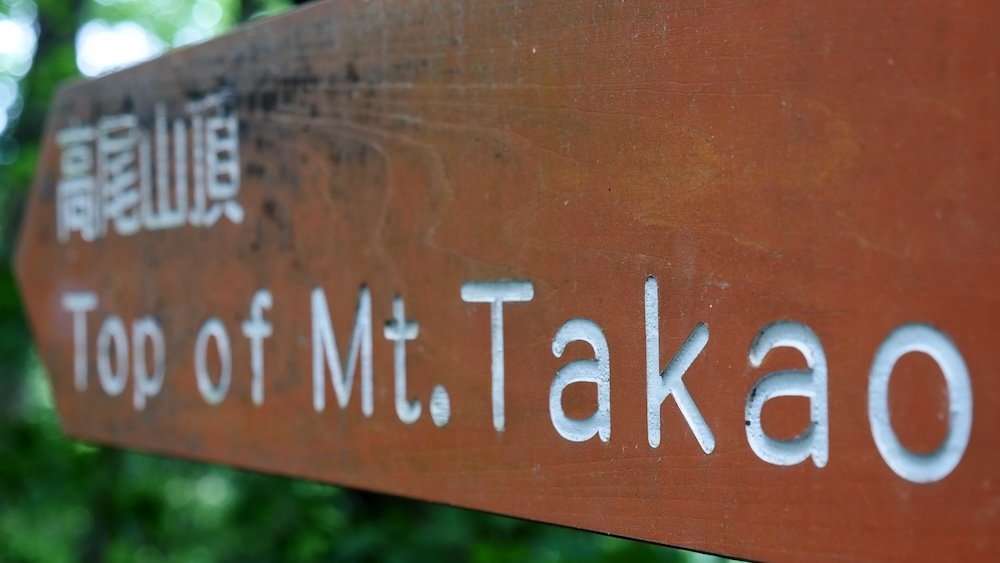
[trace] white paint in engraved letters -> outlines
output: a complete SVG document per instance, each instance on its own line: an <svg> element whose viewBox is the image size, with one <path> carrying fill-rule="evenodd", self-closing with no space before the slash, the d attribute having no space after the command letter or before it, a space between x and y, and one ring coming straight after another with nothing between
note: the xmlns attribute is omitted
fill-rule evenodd
<svg viewBox="0 0 1000 563"><path fill-rule="evenodd" d="M97 338L97 363L98 373L102 388L110 396L120 395L126 386L129 368L128 361L128 337L125 326L120 317L111 314L103 322ZM115 352L114 369L112 368L111 347L113 342Z"/></svg>
<svg viewBox="0 0 1000 563"><path fill-rule="evenodd" d="M91 126L78 126L61 130L57 135L57 142L60 148L60 178L57 188L57 229L58 239L62 242L68 241L72 232L79 232L84 241L94 241L98 236L99 210L94 151L95 129Z"/></svg>
<svg viewBox="0 0 1000 563"><path fill-rule="evenodd" d="M712 432L683 382L682 378L709 341L709 330L706 324L698 323L662 373L660 372L658 283L655 277L649 275L645 284L645 311L648 443L654 448L660 445L661 423L661 406L668 396L673 396L680 411L705 453L710 453L714 450L715 440Z"/></svg>
<svg viewBox="0 0 1000 563"><path fill-rule="evenodd" d="M207 320L200 329L196 339L195 350L195 370L198 388L205 401L210 405L218 405L225 399L230 385L232 373L232 356L228 332L220 319L214 317ZM208 367L208 340L214 340L220 361L219 380L217 384L213 383Z"/></svg>
<svg viewBox="0 0 1000 563"><path fill-rule="evenodd" d="M503 431L505 427L504 384L504 342L503 319L503 304L509 302L523 302L532 301L534 294L534 287L530 281L477 281L464 283L461 289L462 300L471 303L491 303L491 390L494 428L498 431Z"/></svg>
<svg viewBox="0 0 1000 563"><path fill-rule="evenodd" d="M366 417L371 417L373 410L372 340L372 311L370 290L364 285L359 292L357 310L346 365L342 364L334 331L331 322L325 292L320 288L314 288L311 298L313 365L313 400L314 408L318 413L324 410L326 401L325 372L329 366L333 386L338 403L342 410L347 407L353 386L355 369L360 358L361 382L360 381L362 410Z"/></svg>
<svg viewBox="0 0 1000 563"><path fill-rule="evenodd" d="M250 304L250 318L242 324L242 333L250 342L251 354L252 390L252 400L255 405L261 405L264 401L264 375L263 340L273 335L273 326L263 316L265 310L270 310L273 305L272 293L264 288L255 292Z"/></svg>
<svg viewBox="0 0 1000 563"><path fill-rule="evenodd" d="M182 226L186 222L188 188L187 177L187 135L185 123L179 119L173 121L173 202L171 202L171 162L170 158L171 138L165 106L159 103L155 108L155 123L154 127L156 179L155 186L148 182L143 184L142 210L143 222L146 229L155 230Z"/></svg>
<svg viewBox="0 0 1000 563"><path fill-rule="evenodd" d="M442 385L437 385L433 388L430 400L430 409L432 420L437 427L444 427L449 421L451 412L450 399L446 390Z"/></svg>
<svg viewBox="0 0 1000 563"><path fill-rule="evenodd" d="M193 146L195 177L194 207L191 211L190 220L192 225L212 226L223 216L236 224L241 223L245 214L236 198L240 187L238 138L239 134L238 119L234 114L222 112L226 101L225 94L213 94L201 100L189 103L187 109L192 116Z"/></svg>
<svg viewBox="0 0 1000 563"><path fill-rule="evenodd" d="M87 332L86 314L96 309L98 301L96 294L89 292L71 292L64 295L62 299L63 309L72 314L74 361L74 383L77 391L84 391L87 386L88 371Z"/></svg>
<svg viewBox="0 0 1000 563"><path fill-rule="evenodd" d="M98 224L98 231L103 235L109 223L120 236L134 235L141 227L140 203L143 190L141 182L149 177L141 173L150 165L142 149L143 134L139 128L136 115L125 114L100 118L97 124L97 163L98 181L101 191L99 202L102 215Z"/></svg>
<svg viewBox="0 0 1000 563"><path fill-rule="evenodd" d="M204 122L200 116L194 116L191 122L192 136L193 187L194 189L193 208L190 212L189 220L192 225L202 225L202 216L206 207L205 175Z"/></svg>
<svg viewBox="0 0 1000 563"><path fill-rule="evenodd" d="M172 212L168 212L167 197L163 191L160 196L160 213L169 215L176 218L172 220L168 219L158 225L163 227L168 220L171 225L175 224L182 225L186 219L188 203L188 156L187 152L188 142L187 124L182 119L175 119L173 123L174 162L175 176L176 209Z"/></svg>
<svg viewBox="0 0 1000 563"><path fill-rule="evenodd" d="M155 397L161 390L165 375L165 339L162 329L155 318L147 316L133 321L132 336L132 347L134 382L133 397L133 405L136 410L144 410L148 398ZM151 374L148 369L146 354L146 341L150 343L152 350L152 357L153 369Z"/></svg>
<svg viewBox="0 0 1000 563"><path fill-rule="evenodd" d="M155 105L153 137L140 127L138 117L132 113L100 117L95 125L75 125L60 131L56 136L60 151L60 177L57 187L57 235L61 242L68 242L75 231L85 241L93 241L107 234L109 228L118 235L129 236L141 231L179 227L186 224L208 228L224 217L236 224L243 222L244 212L238 200L240 185L239 148L239 119L231 109L227 93L215 93L186 105L191 124L180 118L174 119L171 127L163 104ZM189 186L193 184L194 193L189 195Z"/></svg>
<svg viewBox="0 0 1000 563"><path fill-rule="evenodd" d="M808 369L783 370L769 373L755 383L748 395L745 408L746 434L750 447L760 459L776 465L787 466L801 463L811 456L815 465L821 468L826 465L829 453L829 439L827 369L826 357L819 339L811 329L803 324L791 321L779 321L766 326L756 337L750 346L749 363L756 368L760 367L769 352L777 348L792 348L800 352L805 359ZM772 398L794 396L808 397L810 401L810 426L800 436L787 440L776 440L767 435L762 426L761 415L765 403Z"/></svg>
<svg viewBox="0 0 1000 563"><path fill-rule="evenodd" d="M575 442L584 442L597 434L604 443L609 441L611 433L610 374L610 355L607 341L599 325L590 320L577 318L567 321L557 332L552 343L552 351L555 357L561 358L568 343L579 341L588 343L594 351L595 359L577 360L565 365L558 370L550 386L549 399L550 418L554 427L563 438ZM567 416L562 405L562 397L567 385L581 382L595 383L597 387L597 408L591 416L581 420L573 419Z"/></svg>
<svg viewBox="0 0 1000 563"><path fill-rule="evenodd" d="M897 327L882 343L876 353L870 373L868 395L869 420L874 440L883 459L896 474L914 483L930 483L942 479L952 472L962 459L971 435L973 402L970 376L966 365L958 349L948 336L934 327L918 322ZM892 427L889 409L889 382L896 363L903 356L914 351L931 357L939 366L947 384L949 413L947 434L943 442L935 451L924 454L911 452L900 442Z"/></svg>
<svg viewBox="0 0 1000 563"><path fill-rule="evenodd" d="M393 313L393 320L387 322L384 328L384 337L394 343L395 408L399 419L406 424L412 424L419 419L422 408L420 401L415 399L411 401L407 397L407 385L405 344L407 340L415 340L419 333L419 325L414 321L405 319L405 305L402 297L397 295L394 299L392 307Z"/></svg>

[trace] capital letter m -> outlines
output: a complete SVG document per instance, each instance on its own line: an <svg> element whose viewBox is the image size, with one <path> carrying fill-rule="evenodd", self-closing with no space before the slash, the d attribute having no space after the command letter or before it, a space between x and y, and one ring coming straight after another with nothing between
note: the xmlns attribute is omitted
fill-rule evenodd
<svg viewBox="0 0 1000 563"><path fill-rule="evenodd" d="M324 291L318 287L313 290L311 298L313 366L313 402L316 412L324 411L326 401L325 374L329 368L332 383L339 407L344 410L349 402L359 357L361 365L361 391L362 411L366 417L371 416L373 411L372 352L372 310L370 292L367 286L362 286L359 293L357 310L346 365L341 362L335 334L331 323L329 311Z"/></svg>

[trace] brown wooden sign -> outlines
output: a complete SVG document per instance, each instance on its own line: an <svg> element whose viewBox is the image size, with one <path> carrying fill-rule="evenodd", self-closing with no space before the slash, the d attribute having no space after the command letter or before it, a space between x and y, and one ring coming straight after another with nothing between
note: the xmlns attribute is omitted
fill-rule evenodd
<svg viewBox="0 0 1000 563"><path fill-rule="evenodd" d="M996 35L1000 6L994 0L877 2L549 1L446 2L324 2L108 77L69 86L55 102L17 259L21 283L66 433L83 439L274 472L747 558L920 558L997 556L1000 533L1000 296L1000 55Z"/></svg>

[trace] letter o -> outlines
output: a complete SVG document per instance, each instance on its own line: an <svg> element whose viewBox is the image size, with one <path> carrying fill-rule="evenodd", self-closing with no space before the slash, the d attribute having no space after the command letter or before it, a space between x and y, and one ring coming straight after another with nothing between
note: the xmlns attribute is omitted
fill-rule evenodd
<svg viewBox="0 0 1000 563"><path fill-rule="evenodd" d="M195 348L195 367L198 389L207 403L213 406L221 403L227 394L230 383L232 369L231 352L228 334L223 323L218 318L214 317L204 323L197 336ZM215 340L220 359L220 366L219 383L215 386L208 372L207 361L207 347L210 337Z"/></svg>
<svg viewBox="0 0 1000 563"><path fill-rule="evenodd" d="M112 314L104 320L97 338L97 365L99 378L102 387L108 395L115 396L120 395L126 386L129 366L128 361L128 338L125 326L121 318ZM111 368L110 348L113 341L115 352L115 371Z"/></svg>
<svg viewBox="0 0 1000 563"><path fill-rule="evenodd" d="M968 369L955 344L941 331L927 324L911 323L896 328L880 346L875 355L869 377L868 400L869 420L874 441L883 459L896 474L910 481L918 483L931 483L944 478L956 467L962 458L970 438L972 423L972 390ZM932 358L940 368L947 384L949 420L947 434L943 442L935 451L925 454L912 452L905 448L892 428L889 411L889 382L896 363L902 356L914 352L924 353Z"/></svg>

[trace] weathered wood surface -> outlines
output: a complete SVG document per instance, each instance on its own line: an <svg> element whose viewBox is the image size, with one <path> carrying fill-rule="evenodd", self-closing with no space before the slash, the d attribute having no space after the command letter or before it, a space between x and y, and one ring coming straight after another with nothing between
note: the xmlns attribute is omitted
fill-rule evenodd
<svg viewBox="0 0 1000 563"><path fill-rule="evenodd" d="M1000 298L1000 84L999 5L994 0L877 2L549 1L437 2L323 2L117 74L64 88L54 105L18 257L18 271L40 352L50 371L64 429L78 438L392 493L735 556L770 559L987 557L998 553L1000 394ZM197 154L159 160L158 117L195 136L194 117L205 99L222 100L212 113L238 119L238 179L219 176L241 211L161 229L128 223L128 201L104 214L104 231L58 230L60 188L73 168L56 133L131 115L148 141L145 162L183 162L194 175ZM754 384L770 371L807 368L801 353L776 348L755 368L747 355L760 330L780 319L802 322L820 339L828 370L828 458L781 466L762 460L749 445L745 407ZM868 391L876 349L908 322L947 336L968 369L970 411L927 354L906 354L894 368L889 397L891 424L908 451L930 453L971 413L971 432L955 469L921 484L889 467L874 440ZM557 370L571 361L596 357L587 343L570 344L561 358L552 353L557 330L577 316L593 320L606 340L610 375L610 433L574 443L555 430L548 396ZM314 405L314 289L324 293L341 357L346 357L362 285L370 290L374 334L372 415L363 415L359 372L347 408L340 409L327 370L322 413ZM648 435L646 289L650 275L658 283L661 371L701 322L711 336L682 379L715 439L707 454L671 396L661 405L662 440L654 449ZM533 299L504 305L504 425L495 429L489 304L462 301L463 283L486 280L530 281ZM228 391L198 385L195 361L199 328L216 316L230 338L232 376ZM394 344L382 336L397 294L420 332L405 344L406 398L423 404L415 423L410 401L397 413ZM274 331L261 341L264 377L259 405L252 398L251 340L241 332L256 291L271 293L274 306L258 308ZM774 438L791 438L810 426L810 398L767 401L762 427ZM145 332L146 368L134 368L135 321L146 316L164 332L163 387L137 379L156 371L156 346ZM595 384L577 383L562 397L569 417L585 418L596 406ZM431 393L440 384L450 399L450 417L441 428L431 419ZM206 372L220 377L219 339L205 338ZM116 179L109 159L104 184L158 186L158 177ZM76 317L88 331L83 361L73 339Z"/></svg>

